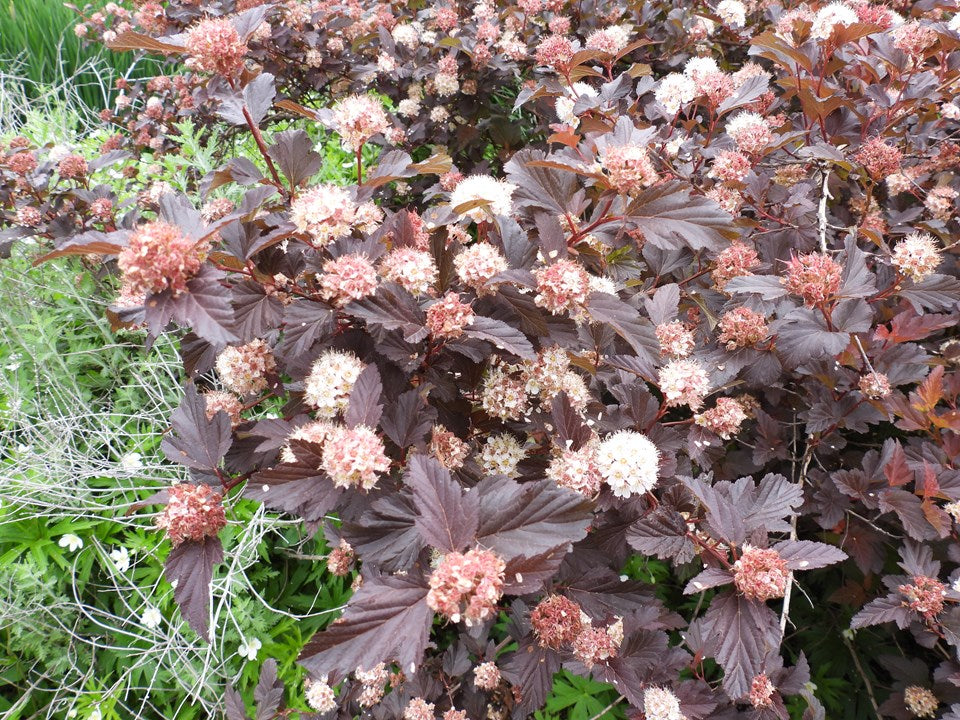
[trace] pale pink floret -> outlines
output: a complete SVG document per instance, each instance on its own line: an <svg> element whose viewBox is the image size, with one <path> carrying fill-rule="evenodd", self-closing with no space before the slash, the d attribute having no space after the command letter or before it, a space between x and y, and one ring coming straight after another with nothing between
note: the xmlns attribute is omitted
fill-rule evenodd
<svg viewBox="0 0 960 720"><path fill-rule="evenodd" d="M636 194L643 189L652 185L657 182L658 176L646 148L638 145L611 145L605 147L600 153L600 163L608 178L612 188L623 194Z"/></svg>
<svg viewBox="0 0 960 720"><path fill-rule="evenodd" d="M534 273L537 283L537 294L534 299L537 305L546 309L553 314L559 314L565 311L576 313L582 310L590 293L590 278L582 266L573 261L564 259L551 265L539 268Z"/></svg>
<svg viewBox="0 0 960 720"><path fill-rule="evenodd" d="M185 541L199 541L207 537L215 537L226 524L225 512L222 503L222 495L204 484L181 483L170 487L168 504L155 520L156 526L166 532L172 544L176 546Z"/></svg>
<svg viewBox="0 0 960 720"><path fill-rule="evenodd" d="M496 285L490 284L491 279L500 273L508 269L508 264L501 251L489 243L481 242L470 245L462 250L454 259L454 267L459 278L467 285L475 290L480 294L494 290Z"/></svg>
<svg viewBox="0 0 960 720"><path fill-rule="evenodd" d="M430 577L427 605L453 622L464 621L468 626L481 622L492 616L503 593L505 562L491 550L473 549L465 553L451 552L444 555Z"/></svg>
<svg viewBox="0 0 960 720"><path fill-rule="evenodd" d="M655 99L664 109L669 116L678 113L682 106L692 101L698 95L698 87L692 78L680 73L670 73L662 78L655 92Z"/></svg>
<svg viewBox="0 0 960 720"><path fill-rule="evenodd" d="M745 307L738 307L724 314L720 319L718 326L720 330L719 341L729 350L751 347L763 342L769 334L769 329L764 315Z"/></svg>
<svg viewBox="0 0 960 720"><path fill-rule="evenodd" d="M741 112L730 120L727 124L727 133L735 142L739 150L749 155L755 155L763 152L772 140L772 134L769 127L763 117L756 113L750 112Z"/></svg>
<svg viewBox="0 0 960 720"><path fill-rule="evenodd" d="M552 459L546 471L546 476L556 482L558 486L577 492L586 497L593 497L599 492L603 482L603 478L597 463L597 442L592 442L577 450L563 450Z"/></svg>
<svg viewBox="0 0 960 720"><path fill-rule="evenodd" d="M292 201L290 219L299 231L310 235L316 243L322 246L330 243L349 234L356 219L357 208L349 192L342 188L327 183L304 191Z"/></svg>
<svg viewBox="0 0 960 720"><path fill-rule="evenodd" d="M343 306L352 301L362 299L375 293L378 285L378 277L375 267L364 254L355 253L345 255L326 261L323 266L323 273L320 280L322 297L333 302L336 306Z"/></svg>
<svg viewBox="0 0 960 720"><path fill-rule="evenodd" d="M435 705L426 701L420 697L415 697L408 702L403 712L403 720L434 720L434 711Z"/></svg>
<svg viewBox="0 0 960 720"><path fill-rule="evenodd" d="M914 62L922 60L927 50L937 42L938 36L934 28L917 20L904 23L892 31L894 47L909 55Z"/></svg>
<svg viewBox="0 0 960 720"><path fill-rule="evenodd" d="M681 358L689 356L695 347L695 340L692 332L683 322L677 320L657 325L655 329L655 334L661 347L661 355Z"/></svg>
<svg viewBox="0 0 960 720"><path fill-rule="evenodd" d="M340 136L345 147L355 152L361 148L367 141L377 134L384 133L390 126L390 122L380 101L368 95L352 95L340 101L333 110L333 118L336 130Z"/></svg>
<svg viewBox="0 0 960 720"><path fill-rule="evenodd" d="M212 419L218 412L225 412L230 419L231 426L235 427L240 424L241 420L242 403L231 393L223 391L214 390L204 393L206 415L208 419Z"/></svg>
<svg viewBox="0 0 960 720"><path fill-rule="evenodd" d="M859 381L859 389L866 397L877 400L885 398L891 394L892 390L888 377L883 373L875 372L871 372L862 376Z"/></svg>
<svg viewBox="0 0 960 720"><path fill-rule="evenodd" d="M734 584L746 598L763 602L772 599L783 597L789 578L789 570L786 562L775 549L744 546L742 556L734 563Z"/></svg>
<svg viewBox="0 0 960 720"><path fill-rule="evenodd" d="M567 68L575 53L575 48L571 40L563 35L553 34L544 38L536 48L536 61L537 65L551 67L562 72Z"/></svg>
<svg viewBox="0 0 960 720"><path fill-rule="evenodd" d="M523 417L529 408L528 398L522 380L511 376L509 369L499 365L491 369L484 381L480 395L481 405L488 415L505 420L517 420Z"/></svg>
<svg viewBox="0 0 960 720"><path fill-rule="evenodd" d="M708 175L724 183L742 183L753 166L750 160L742 153L735 151L721 151L716 157Z"/></svg>
<svg viewBox="0 0 960 720"><path fill-rule="evenodd" d="M454 706L445 711L442 717L442 720L468 720L468 718L466 710L457 710Z"/></svg>
<svg viewBox="0 0 960 720"><path fill-rule="evenodd" d="M749 701L753 707L759 709L772 707L773 703L773 697L776 689L766 674L762 673L753 678L748 696Z"/></svg>
<svg viewBox="0 0 960 720"><path fill-rule="evenodd" d="M760 264L759 258L755 250L742 242L737 241L733 243L718 254L712 276L714 283L718 289L723 290L729 280L738 277L750 275Z"/></svg>
<svg viewBox="0 0 960 720"><path fill-rule="evenodd" d="M586 49L598 51L608 55L616 55L628 45L630 34L628 27L622 26L610 26L610 27L599 29L594 31L587 36L585 43Z"/></svg>
<svg viewBox="0 0 960 720"><path fill-rule="evenodd" d="M815 306L826 302L836 296L842 284L842 267L827 254L815 252L793 256L787 264L787 275L780 281L791 293L801 296L807 306Z"/></svg>
<svg viewBox="0 0 960 720"><path fill-rule="evenodd" d="M930 189L927 194L924 200L924 205L929 212L936 218L943 221L948 221L954 213L955 205L955 201L958 196L958 191L948 186L942 185Z"/></svg>
<svg viewBox="0 0 960 720"><path fill-rule="evenodd" d="M415 295L421 295L429 293L433 285L437 281L438 270L430 253L407 246L397 248L388 253L380 262L380 272L385 280L398 283L409 292Z"/></svg>
<svg viewBox="0 0 960 720"><path fill-rule="evenodd" d="M128 245L118 254L118 265L123 275L123 283L134 293L154 294L170 289L175 296L186 291L188 282L199 270L209 248L209 244L205 242L199 243L186 235L177 226L161 221L153 221L140 226L132 235Z"/></svg>
<svg viewBox="0 0 960 720"><path fill-rule="evenodd" d="M659 387L664 396L665 406L670 407L688 405L690 409L696 411L702 406L704 398L710 389L710 383L707 371L699 361L689 358L672 360L662 367L659 372Z"/></svg>
<svg viewBox="0 0 960 720"><path fill-rule="evenodd" d="M331 711L336 708L336 697L335 693L326 680L307 680L305 683L305 699L310 708L320 713L326 713Z"/></svg>
<svg viewBox="0 0 960 720"><path fill-rule="evenodd" d="M478 665L474 668L474 683L478 689L490 691L494 689L500 684L501 678L501 674L495 662L485 662Z"/></svg>
<svg viewBox="0 0 960 720"><path fill-rule="evenodd" d="M293 449L291 441L300 441L312 443L322 446L330 435L335 426L327 420L318 420L300 426L293 430L286 438L287 442L281 449L280 458L283 463L293 464L299 462Z"/></svg>
<svg viewBox="0 0 960 720"><path fill-rule="evenodd" d="M383 442L372 429L362 424L352 428L338 426L331 432L323 448L321 467L329 475L336 486L345 488L356 487L368 490L374 488L380 476L390 469L390 459L386 456Z"/></svg>
<svg viewBox="0 0 960 720"><path fill-rule="evenodd" d="M431 336L440 339L455 339L461 337L465 329L473 323L475 315L469 303L463 303L455 292L448 292L445 296L430 306L426 313L426 326Z"/></svg>
<svg viewBox="0 0 960 720"><path fill-rule="evenodd" d="M902 274L918 282L934 273L942 260L941 253L934 238L926 233L915 232L908 235L897 243L894 248L891 261L894 267Z"/></svg>
<svg viewBox="0 0 960 720"><path fill-rule="evenodd" d="M728 439L739 431L742 424L749 416L741 402L734 398L726 397L717 398L716 406L694 416L695 423L713 432L723 439Z"/></svg>
<svg viewBox="0 0 960 720"><path fill-rule="evenodd" d="M882 137L873 137L862 145L854 156L855 160L864 166L871 178L875 180L880 180L899 172L902 159L902 154L899 149L888 143Z"/></svg>
<svg viewBox="0 0 960 720"><path fill-rule="evenodd" d="M207 72L230 76L234 74L240 67L248 49L246 44L232 23L225 19L203 19L187 32L186 49L198 68Z"/></svg>
<svg viewBox="0 0 960 720"><path fill-rule="evenodd" d="M327 567L329 572L335 576L342 577L348 575L354 563L356 556L355 552L351 545L345 540L341 539L338 547L332 549L329 554L327 560Z"/></svg>
<svg viewBox="0 0 960 720"><path fill-rule="evenodd" d="M940 614L943 610L947 587L945 584L934 578L915 574L911 583L900 585L897 590L905 597L903 605L923 616L925 619L929 620Z"/></svg>
<svg viewBox="0 0 960 720"><path fill-rule="evenodd" d="M233 392L241 396L259 393L268 386L267 375L276 370L276 362L269 345L261 338L241 346L227 346L216 358L216 369L223 384Z"/></svg>
<svg viewBox="0 0 960 720"><path fill-rule="evenodd" d="M314 362L308 375L304 382L304 399L324 418L332 418L339 412L346 409L353 386L366 365L352 352L328 348Z"/></svg>
<svg viewBox="0 0 960 720"><path fill-rule="evenodd" d="M445 467L449 469L456 469L462 466L469 454L470 449L468 444L442 425L435 425L432 429L429 449L431 454Z"/></svg>
<svg viewBox="0 0 960 720"><path fill-rule="evenodd" d="M589 669L600 663L617 656L619 649L619 644L614 636L606 629L595 628L588 625L583 628L574 640L571 648L575 656L579 660Z"/></svg>
<svg viewBox="0 0 960 720"><path fill-rule="evenodd" d="M643 701L643 709L647 720L686 720L681 710L678 698L668 687L650 687L644 690Z"/></svg>

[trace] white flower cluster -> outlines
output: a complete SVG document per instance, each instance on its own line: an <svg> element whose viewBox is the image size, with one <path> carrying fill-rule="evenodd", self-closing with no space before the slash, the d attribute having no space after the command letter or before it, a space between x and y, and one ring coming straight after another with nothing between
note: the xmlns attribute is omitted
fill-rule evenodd
<svg viewBox="0 0 960 720"><path fill-rule="evenodd" d="M318 414L327 418L333 418L340 411L346 408L354 383L365 366L352 352L328 349L315 361L304 383L305 400L318 410Z"/></svg>
<svg viewBox="0 0 960 720"><path fill-rule="evenodd" d="M617 497L626 498L648 492L657 484L659 460L659 451L650 439L641 433L629 430L622 430L607 437L600 445L597 451L596 462L601 475Z"/></svg>

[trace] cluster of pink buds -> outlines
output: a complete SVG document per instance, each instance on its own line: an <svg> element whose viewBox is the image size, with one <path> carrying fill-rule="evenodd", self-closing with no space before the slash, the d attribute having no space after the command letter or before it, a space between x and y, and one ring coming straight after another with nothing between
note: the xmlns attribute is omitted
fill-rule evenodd
<svg viewBox="0 0 960 720"><path fill-rule="evenodd" d="M161 221L153 221L140 226L132 235L128 245L118 254L118 265L123 275L123 283L134 293L159 293L169 289L175 294L186 292L187 283L198 271L209 250L209 244L205 242L199 243L183 233L177 226Z"/></svg>
<svg viewBox="0 0 960 720"><path fill-rule="evenodd" d="M734 563L734 584L745 597L762 602L784 596L790 575L786 562L775 549L744 546L742 556Z"/></svg>
<svg viewBox="0 0 960 720"><path fill-rule="evenodd" d="M944 605L944 599L946 595L946 585L936 579L925 576L917 575L912 578L912 583L900 585L897 590L905 597L904 605L929 621L942 612Z"/></svg>
<svg viewBox="0 0 960 720"><path fill-rule="evenodd" d="M505 562L491 550L473 549L465 553L451 552L444 555L430 577L427 603L430 608L454 622L462 620L469 626L483 621L492 616L503 593Z"/></svg>
<svg viewBox="0 0 960 720"><path fill-rule="evenodd" d="M195 485L188 482L170 486L168 504L156 518L155 523L158 528L165 530L172 544L176 546L187 540L199 541L207 537L215 537L226 524L225 512L222 503L222 496L205 484Z"/></svg>

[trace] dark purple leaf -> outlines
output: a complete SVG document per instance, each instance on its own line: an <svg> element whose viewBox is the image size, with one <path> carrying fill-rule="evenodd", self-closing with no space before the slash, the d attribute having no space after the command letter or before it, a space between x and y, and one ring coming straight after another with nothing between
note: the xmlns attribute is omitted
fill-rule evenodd
<svg viewBox="0 0 960 720"><path fill-rule="evenodd" d="M908 286L900 290L900 296L909 301L919 315L926 309L937 311L942 310L950 311L954 309L960 301L960 280L951 275L934 274L927 277L923 280Z"/></svg>
<svg viewBox="0 0 960 720"><path fill-rule="evenodd" d="M417 342L425 337L427 332L424 326L425 316L412 295L398 285L391 283L382 283L374 296L355 301L346 306L345 311L369 324L382 327L388 330L400 330L408 342Z"/></svg>
<svg viewBox="0 0 960 720"><path fill-rule="evenodd" d="M335 486L330 478L320 470L321 446L304 441L290 441L290 446L297 460L295 464L283 463L259 472L248 481L244 489L244 497L259 501L268 507L302 517L309 522L316 522L334 508L343 491Z"/></svg>
<svg viewBox="0 0 960 720"><path fill-rule="evenodd" d="M848 556L836 547L823 543L805 540L787 540L776 544L773 547L787 563L789 570L805 570L825 567L845 560Z"/></svg>
<svg viewBox="0 0 960 720"><path fill-rule="evenodd" d="M198 336L212 343L228 343L240 340L234 332L235 319L230 300L230 292L221 284L218 273L208 266L203 266L198 274L187 282L187 291L170 299L169 304L173 319L183 326L192 328Z"/></svg>
<svg viewBox="0 0 960 720"><path fill-rule="evenodd" d="M444 552L460 551L466 546L473 543L479 522L479 505L477 492L464 494L460 486L452 479L448 470L432 457L417 454L410 459L404 481L413 491L419 514L416 521L416 527L427 544Z"/></svg>
<svg viewBox="0 0 960 720"><path fill-rule="evenodd" d="M748 501L744 503L744 523L748 530L765 529L769 532L788 532L791 526L785 519L799 508L803 501L803 492L801 487L791 482L781 475L769 474L761 479L753 490L753 481L748 478L742 482L748 483L749 491L736 497L749 497Z"/></svg>
<svg viewBox="0 0 960 720"><path fill-rule="evenodd" d="M504 168L510 182L518 186L512 198L518 207L540 208L559 215L567 213L572 205L579 204L578 195L583 193L578 188L576 175L549 167L535 166L528 163L542 161L546 158L542 151L525 149L516 152Z"/></svg>
<svg viewBox="0 0 960 720"><path fill-rule="evenodd" d="M521 595L537 592L543 588L544 584L556 574L566 555L565 548L555 548L544 553L530 557L524 556L515 557L508 562L505 569L505 577L504 594Z"/></svg>
<svg viewBox="0 0 960 720"><path fill-rule="evenodd" d="M681 480L707 510L707 521L715 536L733 545L742 545L746 537L746 528L743 516L739 508L731 499L728 494L720 492L705 483L703 478L696 478L680 477Z"/></svg>
<svg viewBox="0 0 960 720"><path fill-rule="evenodd" d="M500 477L487 477L470 492L479 494L480 510L480 525L477 533L479 546L495 550L505 561L523 555L540 554L559 547L566 547L584 537L591 520L592 504L576 493L562 489L547 480L522 484Z"/></svg>
<svg viewBox="0 0 960 720"><path fill-rule="evenodd" d="M278 680L276 659L270 658L262 664L258 683L254 690L254 698L256 705L256 711L255 720L267 720L274 717L280 706L284 691L283 681Z"/></svg>
<svg viewBox="0 0 960 720"><path fill-rule="evenodd" d="M873 600L866 605L852 618L851 629L855 629L894 621L901 630L907 628L913 618L913 614L903 603L902 598L896 595L890 595Z"/></svg>
<svg viewBox="0 0 960 720"><path fill-rule="evenodd" d="M275 143L268 148L268 154L277 164L283 174L292 186L297 186L309 179L321 169L323 162L323 158L313 150L313 143L304 130L287 130L274 135Z"/></svg>
<svg viewBox="0 0 960 720"><path fill-rule="evenodd" d="M735 593L726 592L714 597L704 618L709 627L710 648L714 657L724 670L723 687L731 699L741 698L748 693L752 679L764 669L763 662L767 655L779 648L781 637L778 618L766 605L749 600Z"/></svg>
<svg viewBox="0 0 960 720"><path fill-rule="evenodd" d="M399 448L404 449L422 440L435 424L436 420L436 410L427 404L423 392L417 389L412 389L403 393L392 403L388 406L381 422L381 427L384 432Z"/></svg>
<svg viewBox="0 0 960 720"><path fill-rule="evenodd" d="M711 588L731 583L733 580L733 576L729 571L718 568L706 568L701 572L689 581L684 590L684 594L693 594Z"/></svg>
<svg viewBox="0 0 960 720"><path fill-rule="evenodd" d="M350 428L362 425L375 429L383 412L383 406L380 402L383 390L379 371L374 363L367 365L357 378L351 391L348 406L344 414L344 423Z"/></svg>
<svg viewBox="0 0 960 720"><path fill-rule="evenodd" d="M283 353L288 356L295 357L305 354L314 342L332 332L336 324L336 313L328 307L308 300L299 300L291 303L284 308L283 313L284 330L281 345Z"/></svg>
<svg viewBox="0 0 960 720"><path fill-rule="evenodd" d="M352 598L343 616L310 640L301 654L300 663L316 676L324 677L332 673L346 674L354 672L358 668L371 668L382 662L397 662L405 674L413 675L428 644L433 612L426 604L427 586L417 573L404 576L366 576L360 588Z"/></svg>
<svg viewBox="0 0 960 720"><path fill-rule="evenodd" d="M249 720L242 696L233 686L229 681L225 688L224 702L225 706L225 714L226 720Z"/></svg>
<svg viewBox="0 0 960 720"><path fill-rule="evenodd" d="M733 278L726 283L724 287L725 292L733 294L738 293L745 293L758 294L765 300L773 300L788 295L785 287L777 276L763 275L747 275Z"/></svg>
<svg viewBox="0 0 960 720"><path fill-rule="evenodd" d="M273 74L267 73L261 73L244 87L241 93L230 93L219 96L220 104L217 110L217 114L231 124L241 126L247 125L247 119L244 110L248 113L253 124L259 126L272 106L276 91Z"/></svg>
<svg viewBox="0 0 960 720"><path fill-rule="evenodd" d="M609 324L617 334L627 341L640 358L648 360L659 356L660 347L650 323L634 308L615 295L601 292L592 292L588 298L587 309L593 321Z"/></svg>
<svg viewBox="0 0 960 720"><path fill-rule="evenodd" d="M573 408L566 393L562 392L552 398L551 403L551 415L553 423L553 431L554 443L563 449L578 450L591 439L593 433L583 420L578 412Z"/></svg>
<svg viewBox="0 0 960 720"><path fill-rule="evenodd" d="M235 284L232 289L232 304L234 309L236 324L236 331L242 341L247 342L254 340L277 328L283 317L284 307L280 300L273 295L268 295L260 284L251 280L247 280Z"/></svg>
<svg viewBox="0 0 960 720"><path fill-rule="evenodd" d="M223 548L220 539L208 537L201 541L186 541L171 550L166 559L164 573L166 578L171 584L175 583L174 598L184 618L193 630L204 639L208 639L209 620L210 586L214 566L223 560Z"/></svg>
<svg viewBox="0 0 960 720"><path fill-rule="evenodd" d="M400 150L392 150L385 153L379 158L377 166L364 178L364 187L377 187L397 179L408 178L417 174L415 170L410 167L413 161L409 154Z"/></svg>
<svg viewBox="0 0 960 720"><path fill-rule="evenodd" d="M689 186L679 181L668 181L648 188L635 197L625 214L643 233L649 243L660 248L668 249L679 243L696 250L707 249L719 251L732 239L738 237L738 232L734 226L731 215L724 211L715 201L704 196L691 194Z"/></svg>
<svg viewBox="0 0 960 720"><path fill-rule="evenodd" d="M390 572L397 572L410 569L424 547L424 543L416 525L418 511L411 493L396 493L375 501L356 523L345 522L342 528L343 534L365 563Z"/></svg>
<svg viewBox="0 0 960 720"><path fill-rule="evenodd" d="M561 662L560 655L552 650L541 647L532 636L520 641L517 650L498 663L503 677L519 692L520 697L513 711L513 718L527 718L535 711L542 707L552 686L554 674L560 670Z"/></svg>
<svg viewBox="0 0 960 720"><path fill-rule="evenodd" d="M928 521L923 511L923 504L920 498L912 493L899 488L890 488L882 490L879 494L879 508L883 513L894 512L901 522L905 531L913 538L917 540L933 540L938 538L939 534Z"/></svg>
<svg viewBox="0 0 960 720"><path fill-rule="evenodd" d="M171 415L172 432L166 435L162 440L161 447L170 460L190 468L214 474L221 460L231 445L231 430L229 418L223 413L218 413L211 419L207 419L205 399L197 393L196 388L192 382L187 382L184 395L179 406Z"/></svg>
<svg viewBox="0 0 960 720"><path fill-rule="evenodd" d="M522 332L502 321L479 315L475 315L471 324L465 330L465 335L493 343L495 347L505 350L524 359L536 359L536 354L530 342Z"/></svg>
<svg viewBox="0 0 960 720"><path fill-rule="evenodd" d="M655 556L661 559L672 559L682 563L692 559L694 546L687 536L688 529L686 521L680 513L670 507L662 506L646 515L631 526L626 535L626 539L629 545L642 554Z"/></svg>

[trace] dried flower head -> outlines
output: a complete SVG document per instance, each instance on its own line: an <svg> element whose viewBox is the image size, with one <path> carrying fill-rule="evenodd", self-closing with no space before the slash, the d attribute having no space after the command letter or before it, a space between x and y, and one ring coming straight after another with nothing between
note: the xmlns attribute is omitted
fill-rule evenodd
<svg viewBox="0 0 960 720"><path fill-rule="evenodd" d="M170 487L168 504L155 520L156 526L165 531L172 544L176 546L187 540L199 541L207 537L215 537L226 524L225 512L222 503L222 496L205 484L181 483Z"/></svg>
<svg viewBox="0 0 960 720"><path fill-rule="evenodd" d="M657 482L660 456L657 447L643 434L630 430L622 430L610 435L601 442L596 452L596 464L603 479L608 485L615 496L625 498L646 493L653 489Z"/></svg>
<svg viewBox="0 0 960 720"><path fill-rule="evenodd" d="M208 72L231 77L241 66L248 49L246 44L234 25L227 19L215 19L211 18L202 20L188 30L186 40L186 49L198 69Z"/></svg>
<svg viewBox="0 0 960 720"><path fill-rule="evenodd" d="M428 606L453 622L459 622L462 618L467 626L482 622L493 615L503 593L505 562L491 550L473 549L465 553L451 552L443 556L429 579Z"/></svg>
<svg viewBox="0 0 960 720"><path fill-rule="evenodd" d="M357 487L367 490L374 488L380 476L390 469L390 460L386 455L383 441L372 429L362 424L351 428L339 426L332 430L323 447L321 467L331 478L335 486L344 488Z"/></svg>
<svg viewBox="0 0 960 720"><path fill-rule="evenodd" d="M131 235L128 246L118 254L118 265L123 275L123 282L134 292L148 294L159 293L169 289L175 296L186 291L188 282L199 270L209 248L209 244L197 242L182 232L179 227L162 221L154 221L142 225Z"/></svg>
<svg viewBox="0 0 960 720"><path fill-rule="evenodd" d="M330 349L326 350L315 360L307 377L304 382L304 400L316 409L321 417L332 418L339 412L346 409L353 386L365 366L353 352Z"/></svg>
<svg viewBox="0 0 960 720"><path fill-rule="evenodd" d="M790 575L786 562L775 549L761 548L745 545L741 556L734 564L734 584L745 597L762 602L772 599L783 597Z"/></svg>
<svg viewBox="0 0 960 720"><path fill-rule="evenodd" d="M431 431L431 438L429 448L431 454L445 467L449 469L456 469L462 466L469 454L470 449L468 444L442 425L434 425Z"/></svg>
<svg viewBox="0 0 960 720"><path fill-rule="evenodd" d="M25 206L18 209L16 216L16 223L21 226L30 228L39 226L42 221L42 214L40 210L31 206Z"/></svg>
<svg viewBox="0 0 960 720"><path fill-rule="evenodd" d="M88 166L87 162L82 156L74 154L70 154L60 160L57 171L62 178L69 179L83 179L88 173Z"/></svg>
<svg viewBox="0 0 960 720"><path fill-rule="evenodd" d="M834 298L840 289L842 280L842 267L827 254L815 252L805 254L795 255L788 261L786 277L781 278L781 282L791 293L801 296L808 307L822 304Z"/></svg>
<svg viewBox="0 0 960 720"><path fill-rule="evenodd" d="M887 397L892 393L891 385L887 376L883 373L873 371L862 376L859 381L859 389L867 398L879 400Z"/></svg>
<svg viewBox="0 0 960 720"><path fill-rule="evenodd" d="M241 396L259 393L268 387L267 375L276 370L276 362L270 347L264 340L258 339L241 346L228 346L221 351L217 357L215 365L221 381L231 391Z"/></svg>
<svg viewBox="0 0 960 720"><path fill-rule="evenodd" d="M583 627L582 612L580 605L564 596L554 594L546 597L531 611L530 620L533 631L540 645L544 647L559 650L565 646L571 644L580 633Z"/></svg>

